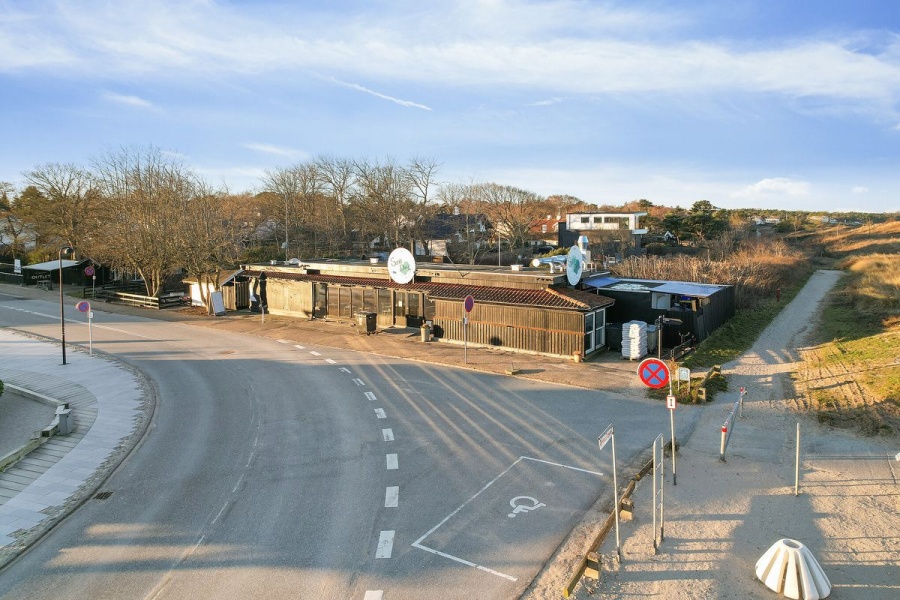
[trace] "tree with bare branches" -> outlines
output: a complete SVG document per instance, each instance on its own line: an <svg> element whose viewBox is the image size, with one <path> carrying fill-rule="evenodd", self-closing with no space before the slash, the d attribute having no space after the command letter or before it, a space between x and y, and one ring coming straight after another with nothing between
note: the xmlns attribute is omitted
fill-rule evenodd
<svg viewBox="0 0 900 600"><path fill-rule="evenodd" d="M126 148L119 151L111 151L95 160L94 166L101 195L101 209L96 220L96 234L90 237L86 245L89 254L115 269L138 274L144 281L148 296L157 296L166 278L176 273L183 265L183 221L189 213L191 201L202 194L204 190L198 177L178 161L162 154L161 150L151 147L146 149Z"/></svg>

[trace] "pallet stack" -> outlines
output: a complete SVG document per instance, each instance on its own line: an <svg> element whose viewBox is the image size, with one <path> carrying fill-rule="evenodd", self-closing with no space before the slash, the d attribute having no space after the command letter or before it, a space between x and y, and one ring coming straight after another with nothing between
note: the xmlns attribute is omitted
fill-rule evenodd
<svg viewBox="0 0 900 600"><path fill-rule="evenodd" d="M647 324L642 321L631 321L623 324L622 335L622 356L631 360L639 360L647 355Z"/></svg>

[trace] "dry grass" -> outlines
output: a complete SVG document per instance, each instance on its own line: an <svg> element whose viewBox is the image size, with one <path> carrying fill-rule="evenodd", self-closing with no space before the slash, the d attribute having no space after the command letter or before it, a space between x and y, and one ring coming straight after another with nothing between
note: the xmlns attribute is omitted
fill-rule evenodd
<svg viewBox="0 0 900 600"><path fill-rule="evenodd" d="M805 366L795 375L808 407L818 412L820 420L841 427L856 427L869 434L900 433L900 222L896 221L871 226L830 228L822 233L821 242L829 255L841 258L837 265L848 273L832 295L816 330L815 346L801 350Z"/></svg>
<svg viewBox="0 0 900 600"><path fill-rule="evenodd" d="M753 308L765 300L775 298L777 289L786 289L801 278L798 272L808 272L808 264L804 255L779 239L767 239L744 244L740 250L729 255L723 260L710 260L693 256L679 255L670 257L650 256L632 258L612 267L613 276L629 278L677 280L716 284L735 285L736 305L738 309Z"/></svg>

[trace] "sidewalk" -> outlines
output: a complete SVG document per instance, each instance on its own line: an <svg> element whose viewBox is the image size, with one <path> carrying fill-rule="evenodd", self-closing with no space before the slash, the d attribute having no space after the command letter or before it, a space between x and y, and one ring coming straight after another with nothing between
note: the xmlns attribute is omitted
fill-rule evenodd
<svg viewBox="0 0 900 600"><path fill-rule="evenodd" d="M0 329L0 380L28 391L20 394L8 387L0 401L9 409L8 416L15 414L16 423L29 434L50 424L55 409L48 406L50 417L28 405L28 392L70 404L75 423L75 432L66 436L55 436L13 466L0 473L0 566L9 561L92 494L135 442L149 418L150 399L144 391L137 376L110 359L74 351L69 352L67 365L62 365L58 345ZM16 441L4 440L4 448Z"/></svg>

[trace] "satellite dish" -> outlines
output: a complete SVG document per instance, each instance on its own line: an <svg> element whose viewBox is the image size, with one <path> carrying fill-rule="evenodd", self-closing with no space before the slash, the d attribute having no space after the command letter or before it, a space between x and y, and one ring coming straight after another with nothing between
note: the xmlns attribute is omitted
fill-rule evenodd
<svg viewBox="0 0 900 600"><path fill-rule="evenodd" d="M566 273L569 284L573 286L577 285L581 278L584 267L584 256L579 246L573 245L568 252L566 259Z"/></svg>
<svg viewBox="0 0 900 600"><path fill-rule="evenodd" d="M292 258L287 262L292 265L299 265L301 261L300 260L299 258Z"/></svg>
<svg viewBox="0 0 900 600"><path fill-rule="evenodd" d="M416 263L414 258L410 251L404 248L397 248L390 253L387 260L389 274L392 280L399 284L405 284L411 282L414 278L416 267Z"/></svg>

